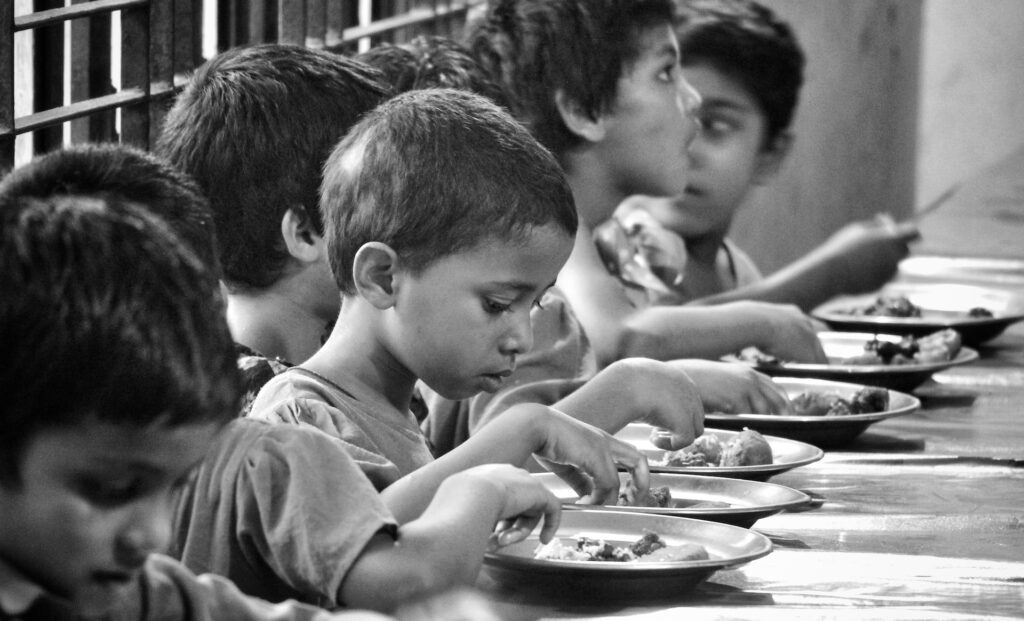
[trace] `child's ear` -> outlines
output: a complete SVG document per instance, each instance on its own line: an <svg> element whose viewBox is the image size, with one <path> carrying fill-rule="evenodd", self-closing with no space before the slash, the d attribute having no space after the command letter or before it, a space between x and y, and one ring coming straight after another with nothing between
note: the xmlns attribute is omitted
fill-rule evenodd
<svg viewBox="0 0 1024 621"><path fill-rule="evenodd" d="M281 219L281 233L290 255L301 262L308 263L320 261L325 248L323 237L316 230L312 220L304 208L297 206L287 209Z"/></svg>
<svg viewBox="0 0 1024 621"><path fill-rule="evenodd" d="M398 255L389 245L378 242L367 242L357 251L353 261L353 280L358 294L379 309L385 309L393 306L395 295L394 279L398 266Z"/></svg>
<svg viewBox="0 0 1024 621"><path fill-rule="evenodd" d="M584 111L577 102L570 99L562 89L557 89L555 95L555 103L563 122L571 132L591 142L598 142L603 139L606 131L603 117L593 118Z"/></svg>
<svg viewBox="0 0 1024 621"><path fill-rule="evenodd" d="M776 175L791 150L794 139L793 134L786 132L780 132L774 139L770 145L759 153L757 166L753 181L754 185L764 185L770 182Z"/></svg>

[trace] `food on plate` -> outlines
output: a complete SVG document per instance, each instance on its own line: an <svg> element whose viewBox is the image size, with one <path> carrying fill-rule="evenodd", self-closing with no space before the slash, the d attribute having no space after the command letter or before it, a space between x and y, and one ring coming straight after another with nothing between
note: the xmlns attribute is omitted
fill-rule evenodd
<svg viewBox="0 0 1024 621"><path fill-rule="evenodd" d="M855 315L902 318L922 318L922 308L914 304L905 296L898 295L896 296L882 296L877 298L873 304L865 307L856 307L842 310L837 312ZM991 310L983 307L973 307L967 311L966 316L974 318L982 318L993 317Z"/></svg>
<svg viewBox="0 0 1024 621"><path fill-rule="evenodd" d="M846 310L845 312L856 315L895 317L905 318L921 316L921 308L912 303L906 296L882 296L877 298L874 303L866 307L859 307Z"/></svg>
<svg viewBox="0 0 1024 621"><path fill-rule="evenodd" d="M645 530L644 535L634 543L623 546L613 545L602 540L579 535L575 539L575 545L567 545L557 538L546 544L539 545L534 554L534 559L584 561L639 562L675 562L710 559L707 550L702 545L690 543L669 545L656 533Z"/></svg>
<svg viewBox="0 0 1024 621"><path fill-rule="evenodd" d="M620 492L616 506L653 507L668 507L672 498L668 486L660 486L655 488L649 489L642 493L638 494L632 478L629 478L626 484Z"/></svg>
<svg viewBox="0 0 1024 621"><path fill-rule="evenodd" d="M799 416L841 416L857 414L882 412L888 410L889 396L888 389L874 387L862 387L851 398L847 399L835 392L821 391L806 391L794 396L791 400L795 414Z"/></svg>
<svg viewBox="0 0 1024 621"><path fill-rule="evenodd" d="M773 456L771 447L761 434L745 427L738 435L725 446L720 459L719 466L726 467L761 465L772 464Z"/></svg>
<svg viewBox="0 0 1024 621"><path fill-rule="evenodd" d="M950 327L921 337L905 336L898 342L884 341L877 338L867 341L864 346L864 353L841 361L841 364L852 365L894 365L923 364L953 360L961 349L962 339L959 333Z"/></svg>
<svg viewBox="0 0 1024 621"><path fill-rule="evenodd" d="M694 443L677 451L667 451L662 460L652 460L651 465L678 467L726 467L764 465L773 463L773 456L771 447L761 434L748 428L744 429L724 445L715 435L701 435Z"/></svg>

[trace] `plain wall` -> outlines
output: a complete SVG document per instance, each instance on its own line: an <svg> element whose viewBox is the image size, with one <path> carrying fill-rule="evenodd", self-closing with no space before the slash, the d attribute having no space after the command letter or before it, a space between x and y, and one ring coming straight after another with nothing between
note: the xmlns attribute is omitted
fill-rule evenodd
<svg viewBox="0 0 1024 621"><path fill-rule="evenodd" d="M921 87L916 188L920 203L928 202L952 184L970 177L1024 145L1024 0L927 0L924 6L923 21Z"/></svg>

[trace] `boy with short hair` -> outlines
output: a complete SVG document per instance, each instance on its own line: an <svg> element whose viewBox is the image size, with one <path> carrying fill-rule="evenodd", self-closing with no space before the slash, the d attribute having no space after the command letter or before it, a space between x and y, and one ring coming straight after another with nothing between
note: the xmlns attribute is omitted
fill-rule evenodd
<svg viewBox="0 0 1024 621"><path fill-rule="evenodd" d="M700 113L702 131L690 146L691 168L684 194L674 197L632 197L616 210L616 217L602 225L596 236L604 244L603 255L626 285L638 289L657 303L718 303L746 299L795 304L807 311L838 294L874 291L892 277L909 250L907 244L919 235L912 223L895 224L887 217L847 225L814 251L765 278L746 254L727 238L733 218L752 189L772 180L792 146L793 137L789 129L797 106L805 58L791 27L766 7L750 0L693 0L680 2L680 20L676 30L681 49L683 74L704 98ZM629 266L646 263L652 267L654 281L635 278Z"/></svg>
<svg viewBox="0 0 1024 621"><path fill-rule="evenodd" d="M527 473L507 466L485 466L457 474L442 482L421 517L398 526L379 496L338 440L309 427L274 425L251 419L229 421L237 400L237 379L215 280L194 257L215 254L208 228L209 209L191 181L160 159L124 145L79 146L45 155L9 174L0 186L4 249L3 311L4 341L33 381L23 384L13 372L0 377L13 394L12 429L0 436L5 462L0 463L0 498L12 503L0 508L0 552L34 576L49 580L54 569L22 554L41 540L28 525L29 538L3 538L28 520L43 519L44 528L57 529L45 507L21 506L18 454L28 451L30 421L41 422L40 438L59 426L56 441L79 434L89 440L74 444L84 455L71 454L66 463L41 455L25 461L46 470L88 466L81 477L87 493L120 512L157 500L145 522L129 520L110 564L134 564L150 551L163 551L169 534L171 481L184 516L202 518L203 494L221 493L232 500L212 538L174 541L226 553L198 571L217 570L245 592L273 601L295 599L331 608L341 605L389 610L475 579L485 547L511 543L523 537L543 518L542 539L548 539L558 525L558 501ZM59 398L75 398L85 411L65 407L64 419L32 410L54 401L46 389L53 378L72 382ZM188 464L189 470L205 451L206 457L184 485L185 472L164 481L142 466ZM12 347L18 337L33 343L38 330L45 330L42 354L54 354L60 365L34 359L29 346ZM59 510L69 494L34 475L28 493L53 493ZM156 567L185 584L195 579L165 558ZM248 608L236 610L214 598L207 606L221 618L235 618ZM0 604L7 613L21 608L7 599L5 573L0 578ZM228 594L255 612L265 611L264 603L246 603L232 586ZM321 536L303 545L288 537L297 531ZM181 452L177 434L197 446ZM249 546L225 547L227 538L247 541ZM84 460L100 449L105 453L93 465ZM67 531L67 536L92 537L86 530ZM206 312L196 318L182 311L197 308ZM491 534L498 521L509 520L501 531ZM121 448L113 439L132 439ZM110 384L128 382L111 393ZM157 483L169 489L155 495ZM188 528L179 516L176 529ZM54 583L73 579L56 575Z"/></svg>
<svg viewBox="0 0 1024 621"><path fill-rule="evenodd" d="M224 319L215 276L163 221L137 202L100 191L65 191L16 171L0 183L0 344L11 362L0 374L0 386L6 393L0 435L0 616L45 619L109 616L128 619L260 620L328 618L325 612L293 603L275 606L242 595L231 583L216 576L195 576L171 559L156 554L168 543L171 498L236 409L239 384L231 340ZM379 615L353 613L351 618L380 619Z"/></svg>
<svg viewBox="0 0 1024 621"><path fill-rule="evenodd" d="M717 357L754 345L783 359L822 362L826 360L811 320L794 307L747 302L719 306L714 309L636 306L603 264L590 232L611 216L619 202L635 194L671 196L683 193L689 157L685 148L698 131L694 116L700 99L680 75L678 46L672 30L673 8L669 0L497 0L468 30L467 45L503 86L514 114L556 155L567 175L582 218L574 249L557 282L571 302L597 352L601 365L633 354L668 360L684 357Z"/></svg>
<svg viewBox="0 0 1024 621"><path fill-rule="evenodd" d="M341 56L291 45L265 44L225 51L197 70L168 113L155 150L195 179L208 196L214 213L227 294L227 320L238 346L249 395L243 404L243 413L266 379L293 364L303 361L319 348L337 314L340 302L324 254L321 221L317 205L322 165L331 148L360 116L375 106L388 92L373 69Z"/></svg>
<svg viewBox="0 0 1024 621"><path fill-rule="evenodd" d="M325 345L307 361L270 381L258 395L251 414L271 420L314 425L348 442L356 455L369 453L391 463L391 472L369 473L381 490L408 474L429 482L424 467L434 460L408 405L418 378L447 399L462 399L483 391L496 391L515 369L517 357L532 346L530 310L552 283L568 254L577 222L571 194L554 159L520 125L487 99L457 90L429 89L402 94L374 109L348 133L327 161L321 203L332 270L344 298L339 319ZM518 405L502 413L467 441L436 461L452 472L480 463L523 463L536 453L583 494L592 491L597 503L613 498L620 484L611 459L635 471L639 484L646 485L646 463L635 448L554 410L536 405ZM580 467L594 476L594 486L579 472ZM396 510L396 514L415 514L419 509L413 503L407 512Z"/></svg>

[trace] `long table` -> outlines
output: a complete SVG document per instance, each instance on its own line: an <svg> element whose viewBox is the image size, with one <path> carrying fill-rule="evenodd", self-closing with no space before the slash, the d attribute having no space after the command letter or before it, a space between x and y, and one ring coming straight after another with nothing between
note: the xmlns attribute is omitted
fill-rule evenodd
<svg viewBox="0 0 1024 621"><path fill-rule="evenodd" d="M554 598L482 580L481 585L508 618L751 619L979 619L1024 619L1024 323L1017 323L979 349L979 361L938 373L914 392L923 402L916 413L876 423L849 445L827 451L823 460L773 477L770 481L802 490L815 499L809 507L761 519L753 528L773 540L773 553L740 567L718 571L699 586L652 601L585 601L571 593ZM952 272L926 274L915 267L942 264L942 258L982 257L978 270L965 269L953 274L958 281L1024 291L1024 154L1022 150L963 187L957 197L922 223L924 241L900 278L921 281L948 278Z"/></svg>

